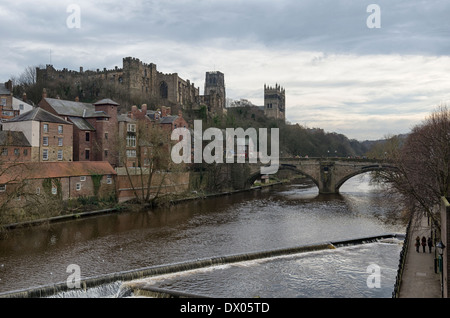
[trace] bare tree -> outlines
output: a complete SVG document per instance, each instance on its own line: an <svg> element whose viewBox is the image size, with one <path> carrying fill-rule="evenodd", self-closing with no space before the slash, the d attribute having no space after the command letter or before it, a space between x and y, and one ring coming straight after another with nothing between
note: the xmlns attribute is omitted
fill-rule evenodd
<svg viewBox="0 0 450 318"><path fill-rule="evenodd" d="M438 208L442 196L448 196L450 193L450 112L447 107L441 106L435 111L421 124L414 127L402 145L397 142L397 147L393 147L388 154L389 158L393 160L397 169L394 171L387 171L379 174L379 178L388 183L403 196L405 205L410 212L409 218L414 215L420 216L424 214L434 220L439 225Z"/></svg>
<svg viewBox="0 0 450 318"><path fill-rule="evenodd" d="M124 166L132 191L137 202L151 205L155 204L157 199L161 197L163 188L170 181L168 177L169 173L179 172L183 170L183 166L174 164L170 158L171 141L169 132L163 129L156 123L144 119L136 121L136 138L137 142L136 153L137 164L133 167L130 167L127 161L127 152L124 144L121 148L121 164Z"/></svg>

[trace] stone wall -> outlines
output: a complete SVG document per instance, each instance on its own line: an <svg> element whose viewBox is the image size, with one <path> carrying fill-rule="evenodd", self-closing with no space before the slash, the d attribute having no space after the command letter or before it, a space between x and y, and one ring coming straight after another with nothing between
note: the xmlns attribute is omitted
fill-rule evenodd
<svg viewBox="0 0 450 318"><path fill-rule="evenodd" d="M169 172L164 177L164 181L161 181L163 177L163 173L155 173L152 178L151 190L151 194L155 194L162 182L162 186L160 192L162 194L172 193L177 194L183 193L189 190L189 172L183 172L177 173ZM130 177L128 176L124 168L118 169L117 181L118 201L122 202L136 198L135 197L132 184L133 184L135 189L141 193L141 177L139 173L139 168L129 168ZM146 191L145 183L147 180L148 175L144 175L144 191ZM137 173L133 173L134 170Z"/></svg>

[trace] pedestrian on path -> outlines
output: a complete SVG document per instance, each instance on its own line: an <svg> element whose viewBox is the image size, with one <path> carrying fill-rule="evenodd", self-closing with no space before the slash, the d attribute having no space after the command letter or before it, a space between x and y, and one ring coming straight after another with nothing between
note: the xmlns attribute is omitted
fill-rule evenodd
<svg viewBox="0 0 450 318"><path fill-rule="evenodd" d="M425 254L426 250L427 240L425 236L422 237L422 243L423 251Z"/></svg>
<svg viewBox="0 0 450 318"><path fill-rule="evenodd" d="M418 235L416 238L416 242L415 244L417 253L418 251L419 253L420 243L420 238Z"/></svg>
<svg viewBox="0 0 450 318"><path fill-rule="evenodd" d="M428 241L427 239L429 249L429 253L433 252L432 251L433 243L431 237L428 237Z"/></svg>

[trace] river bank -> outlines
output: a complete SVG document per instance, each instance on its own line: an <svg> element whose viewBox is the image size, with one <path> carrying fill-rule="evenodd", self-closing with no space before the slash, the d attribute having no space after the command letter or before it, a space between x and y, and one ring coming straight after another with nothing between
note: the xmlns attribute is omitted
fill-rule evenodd
<svg viewBox="0 0 450 318"><path fill-rule="evenodd" d="M19 228L34 226L83 218L113 213L119 213L125 211L141 211L151 208L148 204L129 203L125 202L119 204L114 204L113 207L104 209L73 213L52 217L14 223L4 225L0 225L0 229L5 230L11 230ZM160 205L170 204L171 205L178 204L190 201L199 200L210 198L225 196L251 191L260 190L269 187L286 183L286 181L281 181L252 187L248 189L228 191L217 193L199 193L197 192L191 193L187 196L169 196L164 198L157 204Z"/></svg>

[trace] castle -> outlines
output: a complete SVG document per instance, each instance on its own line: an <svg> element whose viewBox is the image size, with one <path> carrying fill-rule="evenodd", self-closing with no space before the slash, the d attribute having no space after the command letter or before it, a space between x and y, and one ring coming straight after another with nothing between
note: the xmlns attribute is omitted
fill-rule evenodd
<svg viewBox="0 0 450 318"><path fill-rule="evenodd" d="M89 70L84 71L82 66L78 72L66 69L56 70L51 64L42 69L36 68L36 81L46 87L50 87L52 83L66 82L68 89L75 90L74 94L82 99L117 98L112 92L133 104L142 104L147 103L151 105L171 107L173 113L181 110L198 108L202 104L206 105L209 111L214 114L222 114L225 110L225 88L224 75L219 72L206 72L205 94L200 96L200 89L188 80L181 79L177 73L165 74L157 70L157 66L153 63L147 64L136 58L125 57L122 68L106 69L93 71ZM217 80L209 84L210 75Z"/></svg>
<svg viewBox="0 0 450 318"><path fill-rule="evenodd" d="M278 119L285 120L285 89L280 86L277 84L273 87L264 85L264 114L268 117Z"/></svg>

